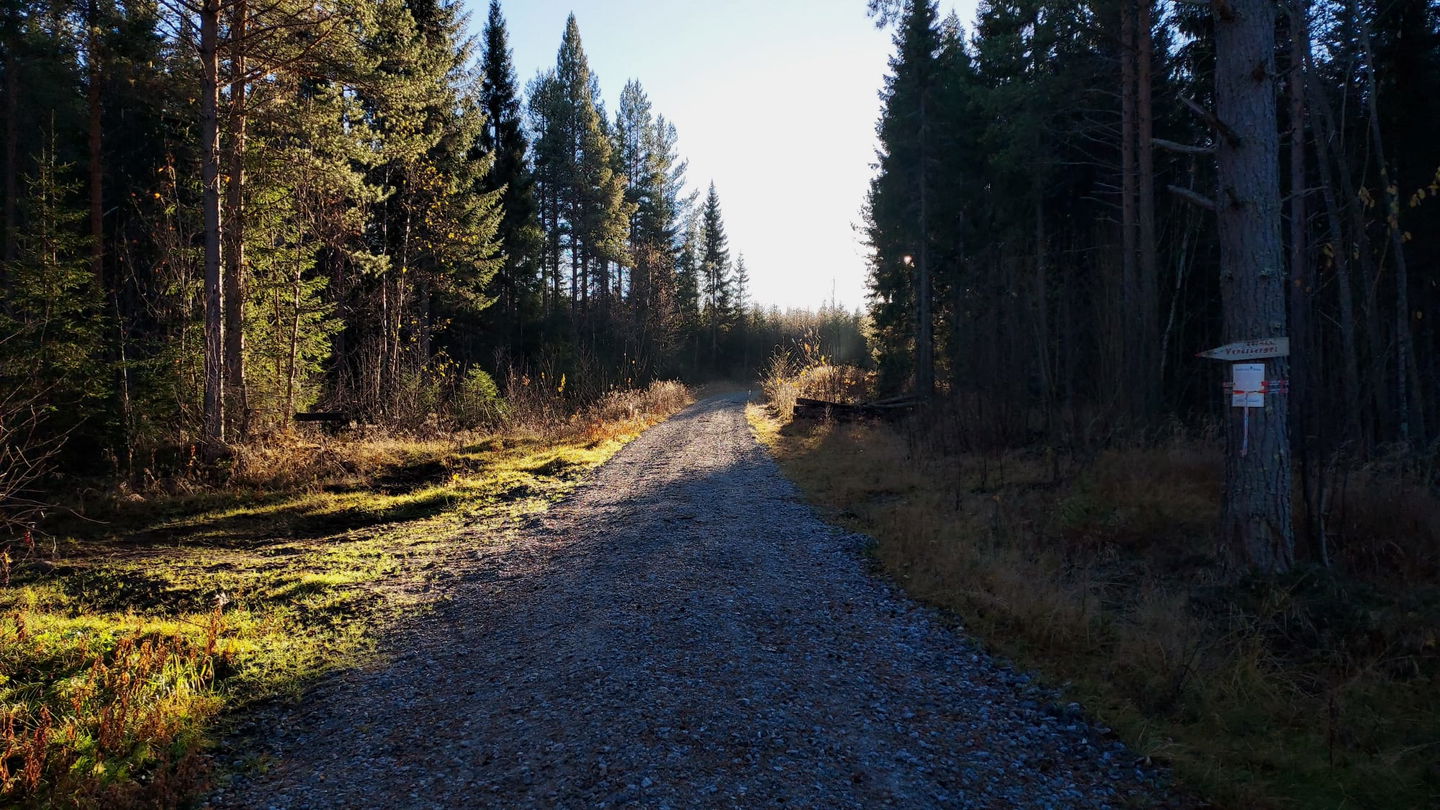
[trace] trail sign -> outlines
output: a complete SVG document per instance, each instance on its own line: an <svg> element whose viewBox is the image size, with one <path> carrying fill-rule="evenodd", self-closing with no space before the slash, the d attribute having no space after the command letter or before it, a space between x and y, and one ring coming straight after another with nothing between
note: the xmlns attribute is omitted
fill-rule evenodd
<svg viewBox="0 0 1440 810"><path fill-rule="evenodd" d="M1287 356L1290 354L1288 336L1236 342L1198 353L1197 357L1226 361L1244 361Z"/></svg>
<svg viewBox="0 0 1440 810"><path fill-rule="evenodd" d="M1264 377L1265 367L1263 363L1238 363L1232 365L1232 407L1263 408L1265 404L1265 393L1266 389Z"/></svg>

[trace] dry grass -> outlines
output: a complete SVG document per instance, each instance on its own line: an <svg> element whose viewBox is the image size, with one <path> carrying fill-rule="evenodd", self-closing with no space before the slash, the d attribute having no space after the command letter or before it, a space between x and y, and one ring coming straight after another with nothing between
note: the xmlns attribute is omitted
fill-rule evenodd
<svg viewBox="0 0 1440 810"><path fill-rule="evenodd" d="M796 399L802 397L844 403L858 402L866 398L872 382L871 375L853 366L832 364L827 358L783 351L773 355L762 371L761 388L767 400L778 414L792 414Z"/></svg>
<svg viewBox="0 0 1440 810"><path fill-rule="evenodd" d="M1402 588L1309 569L1279 583L1236 582L1224 575L1214 555L1213 530L1219 516L1220 454L1206 444L1177 441L1166 447L1110 451L1081 469L1067 471L1044 453L940 454L935 448L954 445L918 432L872 424L791 423L760 406L750 407L751 424L790 474L832 518L876 538L874 553L882 568L915 596L952 611L984 642L1067 687L1102 722L1115 728L1142 754L1175 765L1187 787L1227 807L1415 807L1433 805L1440 791L1440 715L1435 711L1440 679L1440 594L1434 579L1409 579ZM1427 506L1403 505L1423 528L1437 502L1403 486L1376 487L1362 510L1361 488L1351 481L1348 526L1414 497ZM1426 530L1401 536L1393 520L1375 548L1400 547L1408 560L1434 538Z"/></svg>
<svg viewBox="0 0 1440 810"><path fill-rule="evenodd" d="M1364 469L1342 479L1332 499L1329 529L1336 557L1349 570L1362 573L1368 578L1388 583L1399 583L1440 580L1440 501L1431 487L1389 469L1381 467Z"/></svg>
<svg viewBox="0 0 1440 810"><path fill-rule="evenodd" d="M425 441L363 435L346 440L287 436L271 445L241 448L227 484L216 486L211 475L169 482L175 490L118 497L81 518L52 523L50 536L37 543L6 544L0 550L0 709L0 806L178 806L205 781L203 749L214 725L257 699L295 696L318 675L373 654L375 639L397 618L426 609L448 571L443 562L461 543L481 543L519 518L546 509L641 431L690 402L685 387L663 382L641 391L617 392L542 432L523 426Z"/></svg>

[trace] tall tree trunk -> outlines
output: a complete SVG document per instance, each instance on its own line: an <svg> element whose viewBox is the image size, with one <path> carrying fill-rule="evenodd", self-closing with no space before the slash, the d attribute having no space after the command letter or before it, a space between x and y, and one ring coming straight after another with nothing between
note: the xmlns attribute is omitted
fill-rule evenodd
<svg viewBox="0 0 1440 810"><path fill-rule="evenodd" d="M1331 207L1348 214L1353 245L1342 243L1335 245L1335 252L1346 254L1337 261L1337 271L1348 267L1348 258L1352 255L1358 258L1364 310L1363 324L1367 354L1366 377L1356 376L1357 386L1373 404L1373 414L1384 419L1391 415L1389 392L1385 369L1386 343L1380 334L1379 311L1377 289L1380 271L1366 231L1367 225L1362 207L1356 204L1358 194L1348 167L1344 163L1343 133L1336 123L1331 105L1318 82L1311 80L1311 110L1320 112L1314 119L1321 129L1316 141L1328 150L1327 144L1333 142L1335 146L1333 162L1327 161L1326 166L1335 166L1341 205ZM1366 432L1367 437L1374 433L1375 418L1362 422L1372 427ZM1334 203L1333 187L1322 186L1330 201ZM1349 288L1341 289L1343 309ZM1307 58L1313 68L1313 57L1307 54ZM1361 412L1358 407L1354 418L1359 419ZM1359 322L1353 316L1347 323ZM1380 424L1388 429L1387 421Z"/></svg>
<svg viewBox="0 0 1440 810"><path fill-rule="evenodd" d="M1289 103L1290 255L1289 312L1290 321L1292 394L1289 400L1295 425L1293 446L1299 467L1309 541L1316 563L1329 567L1329 558L1324 521L1324 476L1320 461L1321 395L1314 388L1319 346L1314 337L1310 314L1313 308L1314 282L1308 247L1306 195L1307 191L1305 151L1305 55L1309 48L1307 12L1302 0L1289 2L1290 30L1289 72L1286 90Z"/></svg>
<svg viewBox="0 0 1440 810"><path fill-rule="evenodd" d="M4 170L3 237L5 241L4 257L5 261L12 261L18 256L18 247L16 239L16 217L19 189L18 181L19 169L17 140L19 136L18 117L18 106L20 59L12 43L6 42L5 72L5 161Z"/></svg>
<svg viewBox="0 0 1440 810"><path fill-rule="evenodd" d="M1400 204L1391 176L1383 144L1379 118L1375 63L1368 21L1364 20L1356 10L1366 62L1366 74L1369 129L1380 173L1386 226L1395 267L1396 347L1395 383L1397 396L1396 406L1402 442L1422 445L1426 442L1422 408L1417 397L1413 397L1407 386L1414 357L1414 344L1410 322L1413 317L1408 298L1408 270L1402 233L1399 224Z"/></svg>
<svg viewBox="0 0 1440 810"><path fill-rule="evenodd" d="M1345 236L1335 191L1328 132L1325 126L1326 115L1313 119L1318 126L1314 139L1317 150L1317 165L1328 230L1339 304L1342 358L1344 377L1342 388L1346 409L1344 421L1348 434L1362 438L1360 414L1361 406L1359 360L1355 328L1356 319L1353 288L1350 270L1350 248ZM1318 94L1308 45L1304 49L1304 83L1306 99L1311 110L1324 103Z"/></svg>
<svg viewBox="0 0 1440 810"><path fill-rule="evenodd" d="M1229 340L1285 336L1286 322L1278 165L1279 157L1275 88L1275 10L1269 0L1211 0L1216 32L1216 114L1234 135L1219 138L1217 157L1217 209L1225 338ZM1260 573L1286 572L1293 564L1293 533L1291 509L1291 473L1287 410L1279 396L1266 395L1263 409L1230 408L1225 506L1221 534L1233 559ZM1283 357L1266 361L1266 379L1283 378L1289 368Z"/></svg>
<svg viewBox="0 0 1440 810"><path fill-rule="evenodd" d="M427 366L432 356L432 347L434 335L434 322L431 287L429 280L422 276L415 282L416 300L416 317L413 341L412 356L415 368L419 370Z"/></svg>
<svg viewBox="0 0 1440 810"><path fill-rule="evenodd" d="M1136 342L1141 360L1136 369L1138 376L1136 393L1140 396L1146 420L1153 418L1159 413L1162 378L1158 349L1161 338L1159 332L1159 285L1156 234L1152 88L1153 43L1152 32L1152 0L1137 0L1136 60L1136 118L1138 217L1138 280L1139 308L1137 324L1141 331Z"/></svg>
<svg viewBox="0 0 1440 810"><path fill-rule="evenodd" d="M929 124L927 107L929 86L921 88L919 107L919 150L918 195L919 208L916 285L917 305L916 356L916 391L919 396L928 398L934 391L933 322L928 199L929 161Z"/></svg>
<svg viewBox="0 0 1440 810"><path fill-rule="evenodd" d="M220 160L218 115L219 93L218 51L220 0L203 0L200 16L200 52L202 67L201 92L201 132L202 198L204 238L204 288L205 294L203 439L212 453L225 442L224 398L224 335L222 278Z"/></svg>
<svg viewBox="0 0 1440 810"><path fill-rule="evenodd" d="M88 113L88 150L89 210L91 271L98 295L103 295L106 288L104 274L102 117L101 84L103 79L102 60L99 44L101 22L99 18L98 0L88 0L86 8L86 45L87 79L86 90Z"/></svg>
<svg viewBox="0 0 1440 810"><path fill-rule="evenodd" d="M1123 0L1120 4L1121 22L1120 60L1121 64L1121 281L1121 323L1125 325L1118 336L1120 342L1121 372L1119 377L1126 389L1125 399L1132 423L1144 417L1146 409L1142 392L1147 369L1142 369L1144 352L1140 345L1146 337L1136 333L1134 327L1142 323L1140 314L1143 304L1137 269L1137 134L1136 25L1135 0Z"/></svg>
<svg viewBox="0 0 1440 810"><path fill-rule="evenodd" d="M248 429L249 409L245 364L245 343L244 328L247 285L244 246L245 213L244 208L244 169L247 133L246 33L248 12L247 0L232 0L230 10L231 19L230 36L231 61L230 106L228 122L228 164L226 249L224 289L225 325L224 357L226 380L228 428L232 438L243 438Z"/></svg>
<svg viewBox="0 0 1440 810"><path fill-rule="evenodd" d="M302 281L301 268L297 263L292 276L292 297L287 351L286 386L286 408L284 418L288 426L295 412L297 375L298 337L300 329ZM277 324L279 320L277 311Z"/></svg>

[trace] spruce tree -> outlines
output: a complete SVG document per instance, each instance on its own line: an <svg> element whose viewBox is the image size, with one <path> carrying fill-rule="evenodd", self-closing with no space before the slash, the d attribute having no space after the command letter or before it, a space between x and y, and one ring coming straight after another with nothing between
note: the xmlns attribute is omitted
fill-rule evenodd
<svg viewBox="0 0 1440 810"><path fill-rule="evenodd" d="M456 317L466 317L486 308L494 300L486 292L501 263L496 238L501 216L498 191L481 191L481 180L491 167L492 155L476 153L484 118L468 72L473 44L463 33L464 20L456 3L406 3L399 0L379 0L370 47L377 66L365 101L382 141L382 161L371 171L371 182L390 190L377 210L380 218L371 232L372 251L385 256L387 268L379 275L375 305L379 329L372 331L376 406L386 412L419 405L419 373L433 360L437 327Z"/></svg>
<svg viewBox="0 0 1440 810"><path fill-rule="evenodd" d="M4 305L0 310L0 333L6 338L0 345L0 370L7 390L48 407L65 423L53 426L57 429L72 429L85 421L104 401L107 377L98 373L102 352L96 287L90 265L90 247L85 235L86 209L79 203L78 184L64 179L75 167L57 163L53 141L36 156L34 173L26 178L27 195L19 212L26 225L16 235L16 258L3 263Z"/></svg>
<svg viewBox="0 0 1440 810"><path fill-rule="evenodd" d="M709 186L700 219L701 248L699 271L704 299L704 315L710 338L710 363L712 370L718 368L720 335L730 319L732 302L729 247L718 194L713 180Z"/></svg>
<svg viewBox="0 0 1440 810"><path fill-rule="evenodd" d="M498 0L492 0L484 32L480 101L486 117L477 148L480 154L494 153L494 163L479 185L482 193L501 192L502 216L498 235L505 257L494 281L501 311L493 328L511 353L523 353L527 347L523 335L524 324L534 321L538 313L537 285L544 236L539 223L534 179L529 163L528 142L522 127L521 107L506 25Z"/></svg>
<svg viewBox="0 0 1440 810"><path fill-rule="evenodd" d="M685 226L676 265L676 289L675 314L680 334L682 348L688 349L688 368L692 373L698 371L699 350L702 326L701 315L702 310L700 257L701 249L701 233L699 212L692 212Z"/></svg>
<svg viewBox="0 0 1440 810"><path fill-rule="evenodd" d="M931 0L907 0L895 38L896 53L891 60L883 94L884 106L876 131L879 137L878 170L866 202L867 238L872 253L868 284L882 373L882 387L896 389L913 368L917 388L927 395L933 376L930 258L933 235L929 207L933 193L937 104L939 36L936 8Z"/></svg>

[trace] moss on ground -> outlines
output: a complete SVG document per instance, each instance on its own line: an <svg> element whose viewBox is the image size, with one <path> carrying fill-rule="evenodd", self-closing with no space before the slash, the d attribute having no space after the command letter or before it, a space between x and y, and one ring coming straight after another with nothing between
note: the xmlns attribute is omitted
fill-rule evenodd
<svg viewBox="0 0 1440 810"><path fill-rule="evenodd" d="M100 510L54 522L50 536L8 549L0 589L0 803L41 806L177 805L205 782L204 750L217 725L255 701L296 696L320 675L374 656L383 630L401 617L423 611L442 592L449 555L469 545L489 543L503 528L562 499L594 468L666 414L630 415L624 421L593 425L569 438L552 442L528 435L502 435L457 448L429 442L372 473L288 490L232 489L150 499L117 500Z"/></svg>

